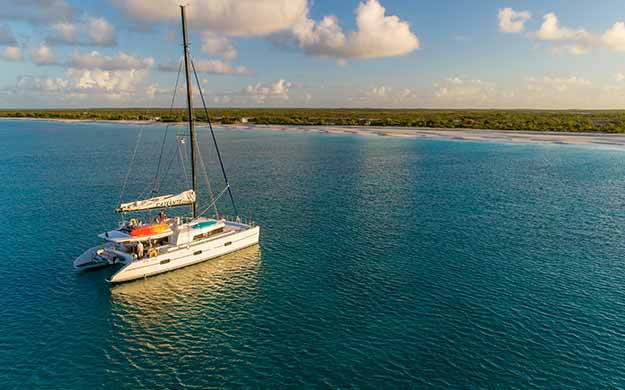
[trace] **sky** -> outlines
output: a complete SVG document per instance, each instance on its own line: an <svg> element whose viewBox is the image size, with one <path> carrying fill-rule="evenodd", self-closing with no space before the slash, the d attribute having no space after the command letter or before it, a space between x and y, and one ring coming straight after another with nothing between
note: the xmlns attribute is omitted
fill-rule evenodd
<svg viewBox="0 0 625 390"><path fill-rule="evenodd" d="M622 0L481 1L437 0L186 0L191 54L209 107L345 107L436 108L625 109L625 10ZM179 0L4 0L0 10L0 108L169 107L182 55ZM184 106L182 90L178 90L175 106Z"/></svg>

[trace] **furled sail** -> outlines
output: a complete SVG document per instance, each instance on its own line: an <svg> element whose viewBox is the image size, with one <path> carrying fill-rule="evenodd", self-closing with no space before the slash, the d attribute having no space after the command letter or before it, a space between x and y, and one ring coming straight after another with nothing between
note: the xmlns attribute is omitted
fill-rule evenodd
<svg viewBox="0 0 625 390"><path fill-rule="evenodd" d="M192 190L188 190L178 194L165 195L127 203L123 203L117 208L116 212L126 212L146 210L160 208L167 208L193 204L196 199L196 193Z"/></svg>

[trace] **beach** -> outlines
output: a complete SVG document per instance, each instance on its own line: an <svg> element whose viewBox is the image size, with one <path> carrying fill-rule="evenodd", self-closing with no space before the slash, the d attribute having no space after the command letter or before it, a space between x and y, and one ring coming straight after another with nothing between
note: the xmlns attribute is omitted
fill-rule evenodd
<svg viewBox="0 0 625 390"><path fill-rule="evenodd" d="M591 133L555 132L545 132L514 130L455 129L445 128L410 128L388 127L362 127L340 126L314 126L308 127L261 125L251 126L225 126L227 127L254 130L263 129L273 131L290 131L315 132L331 134L410 138L443 139L448 139L472 141L487 141L513 143L541 143L602 146L621 148L625 148L625 134Z"/></svg>
<svg viewBox="0 0 625 390"><path fill-rule="evenodd" d="M215 124L215 127L222 127L226 129L276 131L281 132L297 132L320 133L339 135L356 135L372 137L411 138L438 139L447 139L473 141L486 141L512 143L542 143L572 145L585 145L615 148L625 148L625 134L592 133L574 132L552 132L517 130L498 130L476 129L405 127L344 126L302 126L268 125L227 125ZM124 120L84 120L62 119L16 118L0 118L2 120L39 121L74 123L100 123L142 125L156 125L163 126L168 124L156 121ZM170 123L171 125L180 126L187 125L184 123ZM198 127L205 126L205 123L199 122Z"/></svg>

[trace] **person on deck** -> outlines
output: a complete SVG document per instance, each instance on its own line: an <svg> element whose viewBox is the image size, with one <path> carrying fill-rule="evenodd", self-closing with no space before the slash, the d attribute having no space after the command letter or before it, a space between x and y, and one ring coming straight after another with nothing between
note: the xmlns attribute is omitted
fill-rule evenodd
<svg viewBox="0 0 625 390"><path fill-rule="evenodd" d="M137 244L136 248L137 252L137 257L139 258L143 258L144 254L144 249L143 244L139 241Z"/></svg>
<svg viewBox="0 0 625 390"><path fill-rule="evenodd" d="M160 223L165 223L167 219L167 217L166 213L164 209L161 209L160 214L159 212L159 217Z"/></svg>

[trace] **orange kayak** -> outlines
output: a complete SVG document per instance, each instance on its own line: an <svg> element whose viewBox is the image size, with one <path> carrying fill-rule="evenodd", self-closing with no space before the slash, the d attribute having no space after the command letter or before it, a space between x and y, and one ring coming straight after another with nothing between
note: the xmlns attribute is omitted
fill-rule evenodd
<svg viewBox="0 0 625 390"><path fill-rule="evenodd" d="M138 237L149 236L159 234L164 232L168 230L170 227L166 224L154 224L152 225L142 226L131 231L130 234L133 237Z"/></svg>

